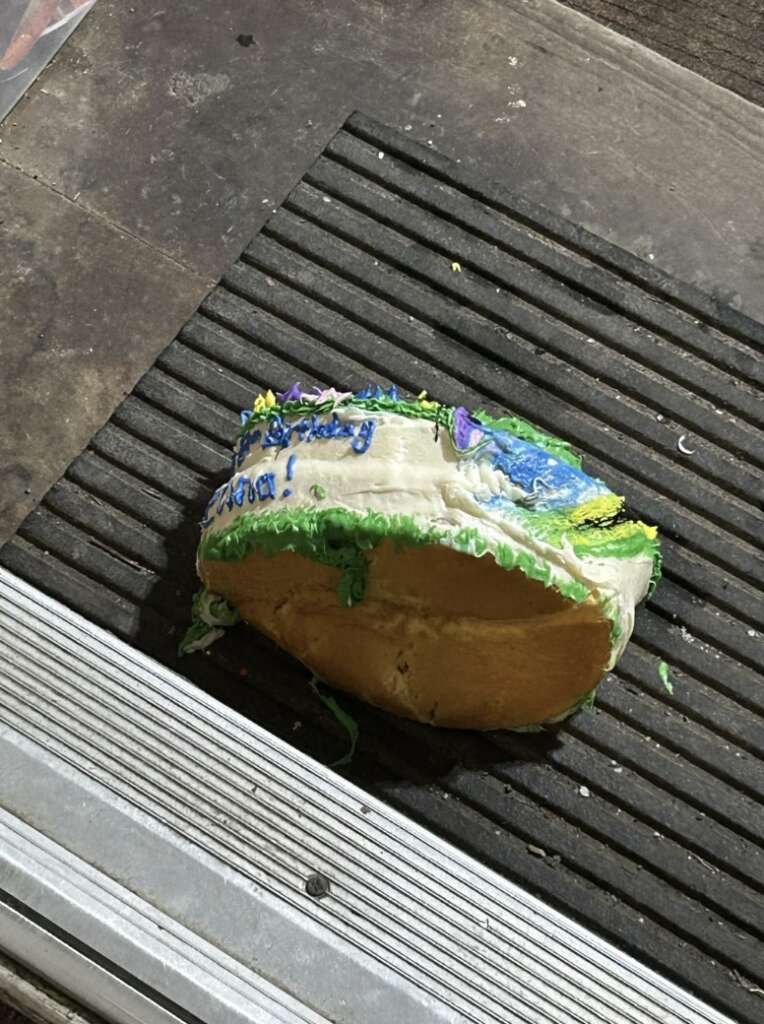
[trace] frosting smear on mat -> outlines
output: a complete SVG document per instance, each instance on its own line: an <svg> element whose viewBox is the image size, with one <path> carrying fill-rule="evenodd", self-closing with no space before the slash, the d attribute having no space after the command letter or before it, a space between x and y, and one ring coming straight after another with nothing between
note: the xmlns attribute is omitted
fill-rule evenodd
<svg viewBox="0 0 764 1024"><path fill-rule="evenodd" d="M287 392L262 394L242 416L241 431L233 453L230 479L213 494L203 515L197 565L204 586L194 603L194 622L181 647L185 652L203 648L240 617L256 625L327 681L397 713L434 724L484 728L524 728L558 720L588 700L603 673L614 665L631 635L635 607L660 577L660 557L656 529L626 516L623 500L586 472L568 444L513 416L498 418L418 397L402 398L396 388L341 392L332 389L304 392L295 384Z"/></svg>

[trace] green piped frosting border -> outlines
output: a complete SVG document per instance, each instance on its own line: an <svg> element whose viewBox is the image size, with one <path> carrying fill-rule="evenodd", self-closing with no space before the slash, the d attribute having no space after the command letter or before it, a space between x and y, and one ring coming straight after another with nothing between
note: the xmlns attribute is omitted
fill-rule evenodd
<svg viewBox="0 0 764 1024"><path fill-rule="evenodd" d="M368 561L364 554L386 539L401 547L415 547L430 544L441 544L476 557L490 552L499 566L506 570L518 569L529 577L557 590L565 598L580 604L590 596L591 591L579 581L555 578L551 565L535 558L530 552L515 549L509 544L499 544L492 550L476 528L464 528L453 531L423 528L409 515L386 515L376 512L357 513L340 507L249 512L242 514L221 531L210 533L201 539L198 553L200 560L239 561L256 550L272 555L288 551L343 570L337 590L340 602L352 606L364 597L368 574Z"/></svg>

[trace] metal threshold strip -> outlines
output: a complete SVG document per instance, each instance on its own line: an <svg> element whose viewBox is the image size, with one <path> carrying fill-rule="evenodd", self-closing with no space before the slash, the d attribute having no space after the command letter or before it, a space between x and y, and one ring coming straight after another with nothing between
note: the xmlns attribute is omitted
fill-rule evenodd
<svg viewBox="0 0 764 1024"><path fill-rule="evenodd" d="M111 1021L344 1022L506 1021L542 1024L719 1024L727 1018L611 945L196 688L186 680L0 568L0 944L6 953Z"/></svg>

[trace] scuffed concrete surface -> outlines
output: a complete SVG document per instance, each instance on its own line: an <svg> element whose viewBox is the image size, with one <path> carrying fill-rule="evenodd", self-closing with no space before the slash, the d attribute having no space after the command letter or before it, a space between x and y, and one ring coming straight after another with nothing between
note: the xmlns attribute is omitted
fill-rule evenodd
<svg viewBox="0 0 764 1024"><path fill-rule="evenodd" d="M661 3L654 0L637 4L624 4L622 0L564 0L566 5L649 47L653 48L670 59L755 103L764 104L764 75L762 71L762 50L764 46L764 6L757 0L694 0L690 3Z"/></svg>
<svg viewBox="0 0 764 1024"><path fill-rule="evenodd" d="M206 275L217 276L350 111L358 107L398 126L411 125L412 134L666 268L705 287L759 317L764 317L761 259L756 256L764 231L764 199L760 186L764 149L764 112L548 0L438 0L402 0L394 5L368 0L267 0L254 6L247 0L175 9L138 0L128 8L114 0L102 0L3 134L2 157ZM237 42L243 32L254 37L250 47Z"/></svg>
<svg viewBox="0 0 764 1024"><path fill-rule="evenodd" d="M0 166L0 207L3 211L0 288L2 331L0 338L0 423L0 466L3 470L0 491L0 544L104 422L166 342L167 336L193 310L205 281L187 272L182 275L171 261L146 249L144 244L121 233L14 170Z"/></svg>
<svg viewBox="0 0 764 1024"><path fill-rule="evenodd" d="M179 5L102 0L0 130L0 167L5 184L3 302L0 306L0 346L20 352L0 381L0 437L14 469L5 472L3 536L76 454L126 386L148 366L210 284L239 253L353 109L361 109L581 224L759 318L764 318L764 111L548 0L268 0ZM65 381L61 427L39 413ZM40 350L40 332L56 337Z"/></svg>

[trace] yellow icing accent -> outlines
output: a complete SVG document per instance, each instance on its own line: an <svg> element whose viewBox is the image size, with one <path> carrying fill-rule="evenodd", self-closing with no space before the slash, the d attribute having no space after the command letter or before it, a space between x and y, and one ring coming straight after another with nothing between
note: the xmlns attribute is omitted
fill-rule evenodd
<svg viewBox="0 0 764 1024"><path fill-rule="evenodd" d="M572 535L578 542L591 543L607 543L616 544L624 542L638 534L642 534L650 539L655 538L656 532L655 527L650 527L640 521L630 520L607 527L586 526L575 528Z"/></svg>
<svg viewBox="0 0 764 1024"><path fill-rule="evenodd" d="M256 398L253 407L253 412L260 413L275 406L277 402L274 394L270 388L267 392L259 394Z"/></svg>
<svg viewBox="0 0 764 1024"><path fill-rule="evenodd" d="M624 498L610 494L597 497L570 510L569 517L572 523L577 525L589 521L603 520L617 513L623 505Z"/></svg>
<svg viewBox="0 0 764 1024"><path fill-rule="evenodd" d="M423 390L418 394L417 399L423 409L438 409L440 405L438 402L427 400L427 391Z"/></svg>

